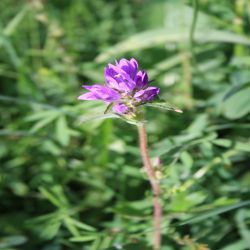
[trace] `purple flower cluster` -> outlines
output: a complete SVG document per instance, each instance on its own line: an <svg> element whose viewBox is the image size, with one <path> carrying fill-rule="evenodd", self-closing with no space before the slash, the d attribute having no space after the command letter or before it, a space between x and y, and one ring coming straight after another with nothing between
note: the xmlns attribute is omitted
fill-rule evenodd
<svg viewBox="0 0 250 250"><path fill-rule="evenodd" d="M160 89L156 87L148 87L149 83L148 77L145 71L138 70L138 62L133 58L129 60L125 59L119 60L116 65L110 64L105 68L104 73L106 84L104 85L97 84L90 86L83 85L83 88L90 91L78 97L78 99L83 100L102 100L108 104L112 103L114 104L112 108L114 112L120 114L135 113L136 107L140 105L153 100L159 93Z"/></svg>

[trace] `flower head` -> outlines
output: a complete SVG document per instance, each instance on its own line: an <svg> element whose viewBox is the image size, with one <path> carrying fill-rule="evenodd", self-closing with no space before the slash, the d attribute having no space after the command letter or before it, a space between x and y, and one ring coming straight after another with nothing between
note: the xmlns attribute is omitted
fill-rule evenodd
<svg viewBox="0 0 250 250"><path fill-rule="evenodd" d="M147 73L138 69L138 65L137 61L133 58L129 60L123 58L122 60L116 61L116 65L108 64L104 71L105 81L104 85L97 84L90 86L83 85L83 88L90 91L78 97L78 99L83 100L101 100L108 104L113 103L113 112L120 114L136 114L136 107L151 101L159 94L160 89L156 87L149 87L149 82Z"/></svg>

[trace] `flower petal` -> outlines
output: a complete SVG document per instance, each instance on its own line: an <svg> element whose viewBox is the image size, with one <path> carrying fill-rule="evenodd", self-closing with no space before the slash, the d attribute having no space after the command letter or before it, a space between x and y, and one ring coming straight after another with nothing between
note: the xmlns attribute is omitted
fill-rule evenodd
<svg viewBox="0 0 250 250"><path fill-rule="evenodd" d="M115 113L123 114L128 112L129 110L129 108L124 104L120 103L115 105L114 105L112 109Z"/></svg>
<svg viewBox="0 0 250 250"><path fill-rule="evenodd" d="M129 60L123 58L123 59L120 60L117 64L117 65L122 71L126 72L127 76L128 74L130 78L133 79L135 78L138 68L138 64L136 60L133 58Z"/></svg>
<svg viewBox="0 0 250 250"><path fill-rule="evenodd" d="M138 68L138 63L135 58L131 58L130 60L130 64L133 65L134 69L136 69L137 72Z"/></svg>
<svg viewBox="0 0 250 250"><path fill-rule="evenodd" d="M159 88L155 87L149 87L143 90L141 90L135 93L134 97L137 101L144 102L151 101L159 94L160 90Z"/></svg>
<svg viewBox="0 0 250 250"><path fill-rule="evenodd" d="M135 80L137 90L138 89L140 89L144 87L148 84L149 80L148 82L148 77L147 73L143 71L139 71L136 75Z"/></svg>
<svg viewBox="0 0 250 250"><path fill-rule="evenodd" d="M119 76L119 72L115 69L110 66L112 64L109 64L106 68L105 66L104 72L104 76L106 80L107 86L111 88L113 88L119 90L120 90L119 87L117 76Z"/></svg>
<svg viewBox="0 0 250 250"><path fill-rule="evenodd" d="M131 92L133 91L135 87L135 83L134 82L130 82L123 80L125 81L120 82L119 85L122 90L123 88L123 92Z"/></svg>
<svg viewBox="0 0 250 250"><path fill-rule="evenodd" d="M99 99L95 94L91 92L88 92L78 97L79 100L99 100Z"/></svg>
<svg viewBox="0 0 250 250"><path fill-rule="evenodd" d="M102 85L94 84L96 85L88 86L87 85L83 86L83 87L91 92L96 98L96 100L111 101L116 101L120 99L120 94L114 90L108 87Z"/></svg>
<svg viewBox="0 0 250 250"><path fill-rule="evenodd" d="M122 92L130 92L134 89L136 84L135 84L134 80L132 80L130 76L126 71L117 66L111 64L107 64L109 65L105 68L104 74L106 79L107 86L111 88L113 88ZM126 61L128 61L125 59L121 59Z"/></svg>

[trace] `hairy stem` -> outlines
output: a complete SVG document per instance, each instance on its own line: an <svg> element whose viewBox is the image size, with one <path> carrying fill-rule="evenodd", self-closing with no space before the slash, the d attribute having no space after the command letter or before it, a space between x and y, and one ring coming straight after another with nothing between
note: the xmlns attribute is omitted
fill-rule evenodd
<svg viewBox="0 0 250 250"><path fill-rule="evenodd" d="M145 171L146 171L149 181L151 185L154 196L153 202L154 204L154 250L159 250L161 245L161 214L160 193L160 186L155 175L155 173L149 157L147 146L147 135L146 130L144 125L139 125L141 126L138 126L139 137L140 149Z"/></svg>

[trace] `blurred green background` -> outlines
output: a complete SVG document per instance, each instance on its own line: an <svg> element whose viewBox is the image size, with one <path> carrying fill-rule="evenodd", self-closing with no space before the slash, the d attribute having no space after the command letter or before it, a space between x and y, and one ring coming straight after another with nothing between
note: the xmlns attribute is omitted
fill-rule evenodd
<svg viewBox="0 0 250 250"><path fill-rule="evenodd" d="M164 217L162 225L163 243L162 250L248 250L250 245L250 174L248 170L250 163L250 115L250 0L199 0L194 1L174 0L53 0L49 1L35 0L0 0L0 161L0 249L51 250L72 249L95 250L144 250L151 249L152 233L152 195L144 173L139 153L136 127L117 119L102 119L88 121L91 116L103 114L106 105L98 102L77 101L77 96L83 93L82 84L104 83L103 68L108 63L114 63L114 59L135 57L161 90L161 97L183 110L183 115L147 108L148 131L151 157L161 157L162 187L162 202L164 209Z"/></svg>

